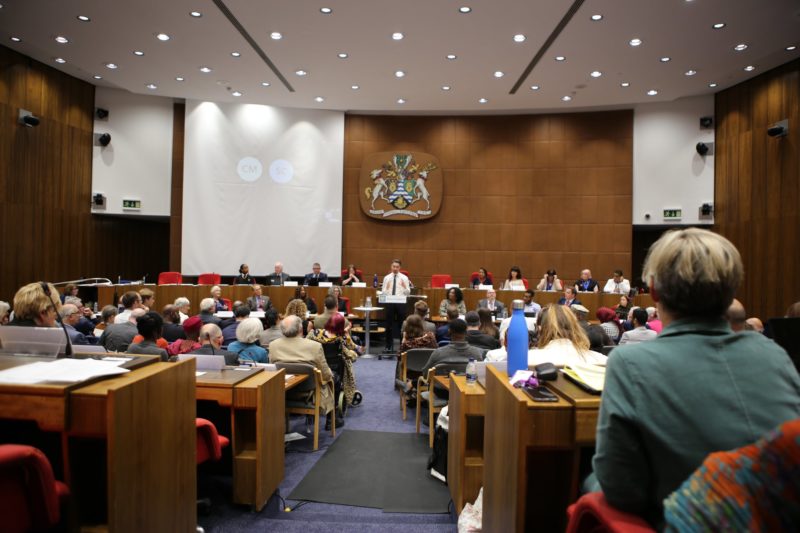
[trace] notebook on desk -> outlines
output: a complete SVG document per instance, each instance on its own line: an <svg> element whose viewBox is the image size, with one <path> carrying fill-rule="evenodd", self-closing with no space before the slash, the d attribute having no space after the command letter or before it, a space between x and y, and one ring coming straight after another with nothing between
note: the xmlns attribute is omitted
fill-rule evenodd
<svg viewBox="0 0 800 533"><path fill-rule="evenodd" d="M59 327L48 328L44 327L3 326L0 330L0 355L24 355L56 358L61 354L66 353L68 338L65 331Z"/></svg>

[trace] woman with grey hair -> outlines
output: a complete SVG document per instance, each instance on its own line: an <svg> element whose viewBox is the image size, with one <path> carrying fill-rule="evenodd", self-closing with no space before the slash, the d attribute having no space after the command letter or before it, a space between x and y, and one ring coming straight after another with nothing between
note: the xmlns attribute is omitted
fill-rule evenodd
<svg viewBox="0 0 800 533"><path fill-rule="evenodd" d="M174 305L177 310L179 314L181 325L189 317L190 309L190 300L185 297L179 297L174 301Z"/></svg>
<svg viewBox="0 0 800 533"><path fill-rule="evenodd" d="M268 354L267 350L260 346L258 341L263 330L261 322L258 318L246 318L240 322L236 330L236 336L237 340L229 344L227 350L238 355L239 359L250 360L260 363L268 363Z"/></svg>
<svg viewBox="0 0 800 533"><path fill-rule="evenodd" d="M4 301L0 301L0 326L8 324L10 317L9 318L10 312L10 304Z"/></svg>

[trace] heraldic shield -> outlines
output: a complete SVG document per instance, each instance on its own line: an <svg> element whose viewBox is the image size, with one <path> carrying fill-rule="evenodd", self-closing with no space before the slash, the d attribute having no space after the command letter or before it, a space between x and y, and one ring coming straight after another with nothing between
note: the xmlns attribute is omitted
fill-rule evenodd
<svg viewBox="0 0 800 533"><path fill-rule="evenodd" d="M441 205L443 193L443 177L438 159L430 154L419 152L381 152L367 155L364 159L359 180L360 202L363 211L370 217L385 220L412 221L430 218L437 214Z"/></svg>

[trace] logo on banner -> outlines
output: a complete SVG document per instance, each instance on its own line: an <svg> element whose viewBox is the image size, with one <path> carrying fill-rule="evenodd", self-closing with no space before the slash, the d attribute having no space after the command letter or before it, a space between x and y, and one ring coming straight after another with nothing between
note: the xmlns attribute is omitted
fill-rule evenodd
<svg viewBox="0 0 800 533"><path fill-rule="evenodd" d="M363 192L361 199L362 210L368 215L374 218L394 220L420 220L432 217L438 212L441 204L443 187L440 166L437 159L433 155L416 152L410 153L383 152L369 155L365 158L360 181L360 188Z"/></svg>

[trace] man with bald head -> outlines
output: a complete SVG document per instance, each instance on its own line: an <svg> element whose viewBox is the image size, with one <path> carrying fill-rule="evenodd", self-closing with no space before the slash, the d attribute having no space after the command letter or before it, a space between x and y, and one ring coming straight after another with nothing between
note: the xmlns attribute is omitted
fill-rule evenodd
<svg viewBox="0 0 800 533"><path fill-rule="evenodd" d="M223 337L222 331L217 324L209 323L202 326L199 333L199 339L201 347L190 352L191 354L224 356L225 360L225 364L229 366L238 366L238 355L222 349Z"/></svg>
<svg viewBox="0 0 800 533"><path fill-rule="evenodd" d="M726 311L725 317L729 323L731 328L735 332L740 332L745 330L746 312L742 303L735 298Z"/></svg>
<svg viewBox="0 0 800 533"><path fill-rule="evenodd" d="M484 308L490 310L496 317L503 318L505 311L504 303L496 300L496 292L493 288L486 291L486 299L480 299L478 305L478 309Z"/></svg>
<svg viewBox="0 0 800 533"><path fill-rule="evenodd" d="M267 276L267 284L275 286L276 285L283 285L285 281L289 281L290 277L287 273L283 271L283 264L280 262L276 262L274 268L274 272Z"/></svg>
<svg viewBox="0 0 800 533"><path fill-rule="evenodd" d="M745 322L745 330L754 331L758 333L764 333L764 326L762 322L759 318L755 317L750 317Z"/></svg>

